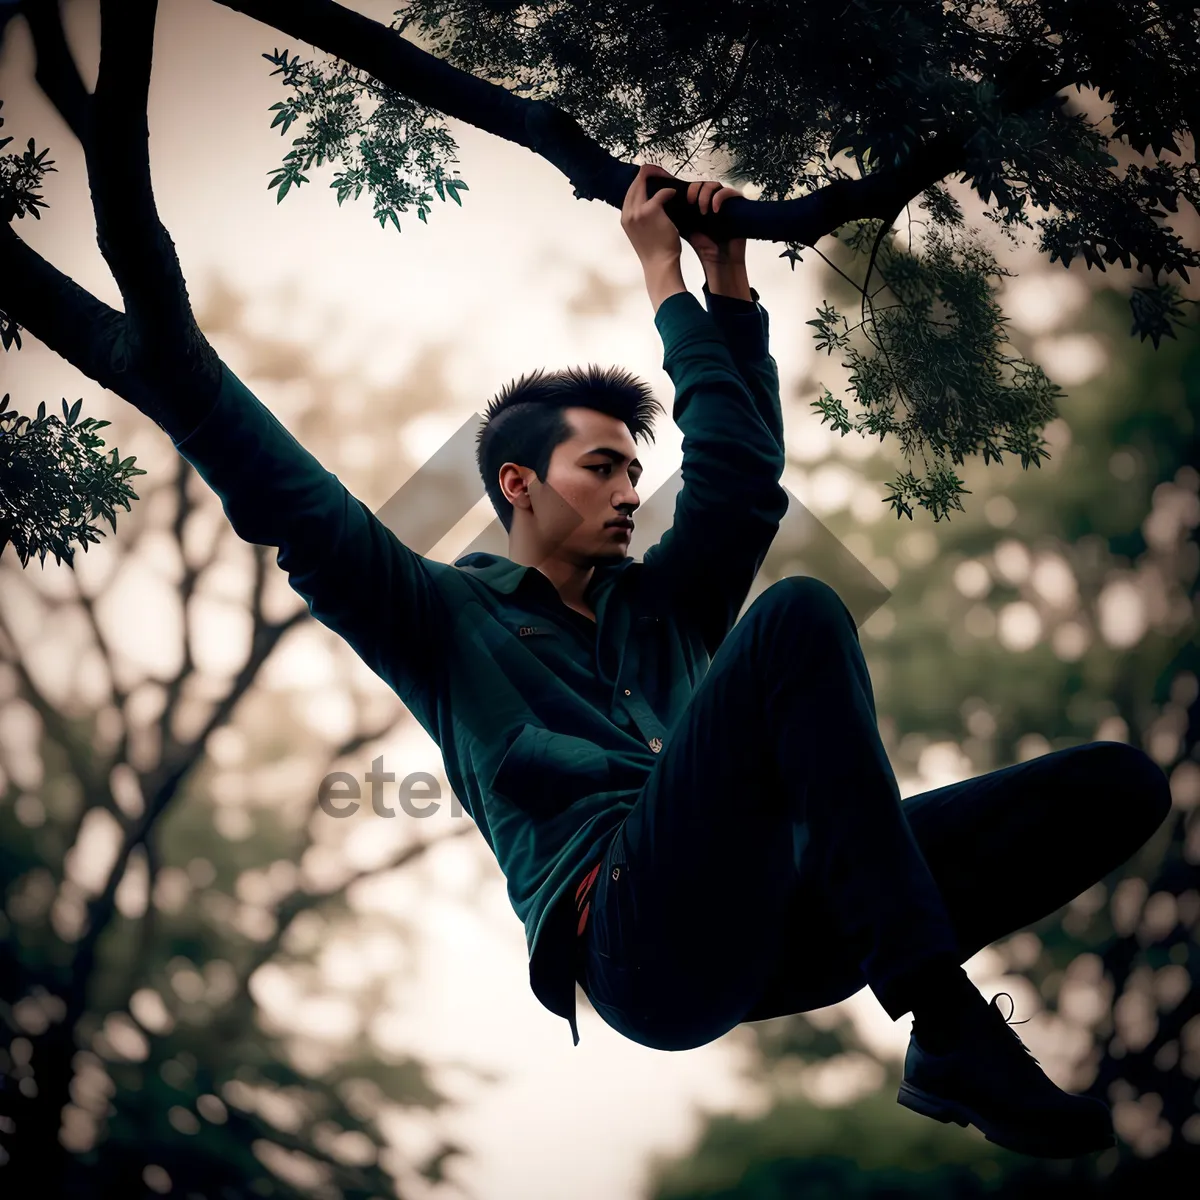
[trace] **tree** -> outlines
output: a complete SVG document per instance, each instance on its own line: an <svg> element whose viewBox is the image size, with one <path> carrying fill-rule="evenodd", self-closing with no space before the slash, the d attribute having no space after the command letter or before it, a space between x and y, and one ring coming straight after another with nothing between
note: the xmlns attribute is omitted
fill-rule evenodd
<svg viewBox="0 0 1200 1200"><path fill-rule="evenodd" d="M1019 1031L1040 1055L1047 1046L1065 1084L1112 1102L1119 1146L1093 1159L1041 1164L990 1146L976 1135L911 1118L894 1103L900 1064L883 1063L863 1096L846 1107L820 1108L791 1082L845 1055L847 1064L874 1058L849 1021L798 1014L748 1026L755 1078L774 1090L777 1100L760 1118L713 1118L690 1154L656 1169L657 1200L813 1193L865 1196L1155 1196L1194 1174L1200 1153L1195 1097L1200 1071L1200 977L1196 949L1200 917L1200 751L1196 742L1200 648L1196 636L1200 463L1200 339L1193 330L1159 353L1127 343L1119 296L1104 289L1064 333L1095 338L1108 359L1101 375L1071 389L1053 430L1053 479L975 465L976 507L938 539L879 521L865 534L845 511L829 518L834 533L861 538L867 564L903 563L889 607L863 629L883 731L900 777L925 776L940 755L965 776L1093 738L1113 738L1144 747L1170 775L1176 809L1140 853L1067 907L996 947L1006 975L1029 983L1018 996L1018 1018L1038 1021ZM859 468L876 479L886 467L877 457Z"/></svg>
<svg viewBox="0 0 1200 1200"><path fill-rule="evenodd" d="M33 420L8 408L9 394L0 399L0 555L11 542L25 566L35 554L43 564L48 552L58 561L73 554L72 541L86 547L98 539L98 531L91 523L103 514L115 531L115 507L138 497L124 481L143 472L133 466L133 457L121 461L114 447L109 461L96 452L103 442L94 432L110 423L88 418L76 425L82 400L69 407L63 397L63 421L46 412L43 402ZM40 220L38 208L47 206L34 189L46 172L57 170L31 140L24 154L0 156L0 193L5 221L30 215ZM19 325L0 314L0 344L5 352L21 345ZM0 150L13 139L0 137Z"/></svg>
<svg viewBox="0 0 1200 1200"><path fill-rule="evenodd" d="M332 182L340 202L369 188L382 226L415 203L423 221L436 194L460 204L464 183L446 171L454 146L438 117L458 118L539 154L562 171L579 199L598 199L617 209L637 168L619 155L687 160L704 142L726 156L729 178L759 187L761 198L731 201L718 217L696 217L677 198L666 208L681 228L781 242L793 265L807 248L835 263L859 298L858 321L826 303L813 321L820 345L845 353L856 414L830 392L814 405L835 429L895 438L909 466L892 479L890 503L899 518L922 506L938 520L964 508L956 467L1016 460L1023 469L1043 462L1059 393L1044 372L1007 343L996 288L1002 273L967 218L972 205L1004 235L1032 235L1049 261L1125 270L1135 334L1156 344L1175 333L1186 300L1171 277L1189 284L1200 250L1185 238L1187 213L1200 201L1195 145L1200 14L1178 0L918 0L902 5L856 0L844 5L691 3L526 5L497 0L413 0L387 26L329 0L213 0L333 56L328 70L276 46L265 56L295 94L274 107L282 134L299 120L305 127L268 183L282 200L327 161L344 164ZM123 295L123 313L100 302L23 242L12 226L20 195L39 185L45 159L7 160L0 179L0 329L22 329L159 424L184 426L208 409L222 365L191 310L182 269L153 201L146 119L156 0L101 0L101 55L95 92L89 93L66 44L56 0L0 0L0 30L16 16L27 21L37 50L37 79L84 149L100 249Z"/></svg>
<svg viewBox="0 0 1200 1200"><path fill-rule="evenodd" d="M17 686L0 707L21 712L35 728L22 744L0 743L0 1113L0 1173L39 1180L48 1195L99 1198L165 1190L229 1197L310 1195L321 1182L348 1197L400 1196L414 1173L438 1180L460 1147L442 1136L424 1162L399 1161L384 1134L388 1114L440 1109L447 1103L418 1057L381 1049L363 1034L324 1048L286 1028L262 1001L264 981L297 977L296 998L323 993L315 953L350 930L402 949L409 931L389 914L362 914L353 897L365 881L418 867L428 848L475 832L468 820L418 831L394 821L378 865L356 866L337 851L352 822L333 822L320 809L316 781L335 767L356 769L365 750L386 741L405 718L401 702L359 665L349 650L324 630L343 667L336 690L354 703L354 726L342 737L320 736L289 714L288 696L265 690L263 676L292 633L312 621L302 602L283 612L272 590L270 550L243 544L225 523L219 502L180 457L171 476L160 463L148 494L103 556L49 577L0 564L0 661ZM171 563L180 635L175 667L154 671L131 659L115 630L114 599L150 546L157 564ZM276 379L305 382L313 398L305 420L319 436L339 380L321 374L312 346L246 336L237 296L219 292L202 319L208 332L238 341L248 364L269 362ZM231 570L245 582L235 607L244 621L244 646L223 671L206 660L196 626L218 593L227 603ZM315 783L308 799L288 788L276 806L221 803L240 777L299 766ZM232 770L214 751L237 730L247 745L245 764ZM382 1001L382 983L365 977L355 1001L366 1016ZM333 861L327 880L305 870L306 855ZM78 669L64 676L51 668L64 649ZM231 815L246 827L227 832Z"/></svg>
<svg viewBox="0 0 1200 1200"><path fill-rule="evenodd" d="M729 156L729 176L761 187L761 199L733 201L718 217L696 218L678 199L667 207L679 226L784 242L791 261L826 237L839 237L859 260L860 319L854 323L826 305L815 320L823 344L847 352L856 415L830 394L817 405L838 428L898 439L905 458L923 457L924 475L909 467L894 478L889 503L911 518L913 501L940 518L961 507L958 467L970 456L1017 455L1025 468L1045 458L1039 431L1053 417L1057 391L1038 366L1008 352L993 286L1000 268L971 231L952 183L961 182L1003 233L1038 229L1038 246L1051 260L1136 269L1141 281L1130 291L1134 331L1158 344L1181 318L1184 298L1172 282L1200 260L1168 218L1200 198L1200 175L1183 150L1194 134L1200 15L1179 0L951 0L917 0L904 6L859 0L837 9L805 4L532 6L486 0L413 0L386 26L329 0L214 0L327 52L335 61L327 69L278 49L265 55L295 94L274 106L281 133L303 118L307 126L270 179L281 200L327 160L345 164L332 181L340 202L369 188L382 225L414 203L425 221L434 191L459 203L466 183L447 174L454 144L437 117L456 117L532 150L563 170L578 196L619 206L635 168L612 153L688 159L704 140ZM7 230L0 239L0 311L147 414L160 417L165 379L173 385L173 410L187 410L215 388L217 357L190 318L182 272L154 205L144 126L156 3L102 4L102 59L95 94L88 95L66 45L54 0L6 0L0 22L24 15L38 44L38 80L85 147L101 248L127 301L124 315L96 302ZM892 226L917 202L924 241L901 248ZM436 54L402 36L410 27L427 37Z"/></svg>

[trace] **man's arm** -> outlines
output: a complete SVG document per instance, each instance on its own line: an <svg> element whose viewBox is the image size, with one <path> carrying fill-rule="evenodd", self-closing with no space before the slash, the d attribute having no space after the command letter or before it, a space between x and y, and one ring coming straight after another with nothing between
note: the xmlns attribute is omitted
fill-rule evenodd
<svg viewBox="0 0 1200 1200"><path fill-rule="evenodd" d="M706 283L705 288L710 294L750 302L757 302L757 296L749 285L747 270L744 262L725 265L705 264Z"/></svg>
<svg viewBox="0 0 1200 1200"><path fill-rule="evenodd" d="M405 545L304 448L224 364L215 406L194 428L167 427L177 449L217 494L235 532L246 542L278 548L277 562L314 617L343 638L375 673L409 704L431 685L442 657L444 612L425 559Z"/></svg>
<svg viewBox="0 0 1200 1200"><path fill-rule="evenodd" d="M767 317L746 279L744 266L735 270L706 269L707 313L686 289L677 264L647 268L646 281L655 309L655 323L664 341L664 367L677 387L672 417L683 431L683 486L677 497L672 528L642 556L649 583L669 596L671 610L694 619L711 656L732 627L789 504L786 491L779 483L786 459L776 365L767 351Z"/></svg>
<svg viewBox="0 0 1200 1200"><path fill-rule="evenodd" d="M760 406L768 407L778 403L779 384L777 366L769 351L769 316L759 303L759 294L750 286L744 262L728 265L705 264L704 295L707 309L724 337L735 363Z"/></svg>

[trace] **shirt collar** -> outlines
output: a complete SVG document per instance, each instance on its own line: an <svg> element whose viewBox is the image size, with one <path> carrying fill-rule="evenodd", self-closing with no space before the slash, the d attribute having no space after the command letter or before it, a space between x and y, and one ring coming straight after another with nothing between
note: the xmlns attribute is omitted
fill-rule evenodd
<svg viewBox="0 0 1200 1200"><path fill-rule="evenodd" d="M461 558L454 563L455 567L472 575L495 591L505 594L512 594L523 580L534 568L523 566L504 557L484 552L474 552Z"/></svg>
<svg viewBox="0 0 1200 1200"><path fill-rule="evenodd" d="M534 567L521 565L505 557L486 552L475 552L464 556L453 563L456 568L470 574L498 593L509 595L515 593L519 587L553 587L549 580ZM626 557L615 564L597 567L587 590L590 594L599 584L600 580L610 573L618 573L633 565L636 560Z"/></svg>

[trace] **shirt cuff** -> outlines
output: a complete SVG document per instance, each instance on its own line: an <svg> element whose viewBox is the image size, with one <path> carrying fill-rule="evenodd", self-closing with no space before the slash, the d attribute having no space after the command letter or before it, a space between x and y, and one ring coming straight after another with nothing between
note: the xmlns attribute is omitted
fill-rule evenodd
<svg viewBox="0 0 1200 1200"><path fill-rule="evenodd" d="M710 311L722 311L750 313L754 311L760 299L759 294L753 286L750 287L751 300L711 292L706 280L703 286L703 292Z"/></svg>
<svg viewBox="0 0 1200 1200"><path fill-rule="evenodd" d="M769 330L769 316L759 302L759 293L751 286L751 300L712 293L705 282L703 291L706 307L735 355L742 359L763 358L768 354Z"/></svg>

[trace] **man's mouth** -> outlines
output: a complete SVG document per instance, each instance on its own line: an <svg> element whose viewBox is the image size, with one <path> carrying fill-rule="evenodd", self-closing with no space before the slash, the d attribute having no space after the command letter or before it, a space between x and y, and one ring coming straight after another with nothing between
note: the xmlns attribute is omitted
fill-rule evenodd
<svg viewBox="0 0 1200 1200"><path fill-rule="evenodd" d="M624 519L608 522L608 527L612 527L629 531L633 531L634 525L632 521Z"/></svg>

